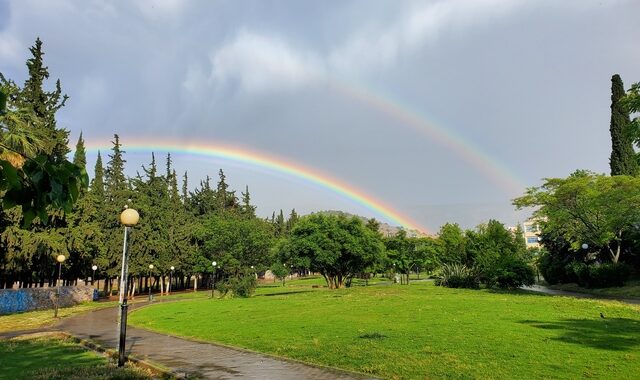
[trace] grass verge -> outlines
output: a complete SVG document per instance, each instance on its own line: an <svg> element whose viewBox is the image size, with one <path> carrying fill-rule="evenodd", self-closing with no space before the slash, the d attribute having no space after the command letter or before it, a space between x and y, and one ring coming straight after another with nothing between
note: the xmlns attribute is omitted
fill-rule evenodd
<svg viewBox="0 0 640 380"><path fill-rule="evenodd" d="M409 286L385 285L336 290L319 289L306 286L260 289L255 297L247 299L204 299L155 305L135 312L130 317L131 324L165 333L241 347L313 363L352 370L386 378L557 378L564 379L588 377L630 379L640 373L640 308L619 303L540 295L521 292L512 293L440 288L428 283L415 283Z"/></svg>
<svg viewBox="0 0 640 380"><path fill-rule="evenodd" d="M67 379L71 380L116 379L149 379L149 375L141 370L133 367L118 368L115 364L110 364L105 357L85 349L69 338L48 336L35 338L16 338L9 340L0 340L0 379L27 379L32 380Z"/></svg>

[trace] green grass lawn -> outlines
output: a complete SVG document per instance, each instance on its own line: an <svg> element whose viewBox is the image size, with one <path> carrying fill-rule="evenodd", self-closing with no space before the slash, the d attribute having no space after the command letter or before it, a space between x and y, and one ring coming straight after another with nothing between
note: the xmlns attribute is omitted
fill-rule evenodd
<svg viewBox="0 0 640 380"><path fill-rule="evenodd" d="M579 285L574 283L567 284L545 285L550 288L554 289L577 292L590 294L607 297L630 298L640 298L640 280L633 281L629 281L625 286L621 287L597 288L592 288L594 289L580 287Z"/></svg>
<svg viewBox="0 0 640 380"><path fill-rule="evenodd" d="M48 338L24 339L0 340L0 379L23 379L27 380L72 379L84 380L101 379L145 379L150 378L144 372L133 368L118 368L113 364L109 364L105 357L85 349L68 339L46 337Z"/></svg>
<svg viewBox="0 0 640 380"><path fill-rule="evenodd" d="M0 315L0 333L11 331L27 330L45 327L52 325L60 319L73 316L77 314L118 305L118 300L113 301L93 302L87 302L72 306L59 309L58 318L54 318L54 313L53 309L41 310L3 315ZM177 292L167 296L154 295L155 301L164 300L174 300L187 299L208 298L209 291L201 291L195 292L187 291L185 292ZM145 294L143 295L139 294L129 303L144 301L149 297Z"/></svg>
<svg viewBox="0 0 640 380"><path fill-rule="evenodd" d="M385 378L495 378L499 379L532 378L595 378L632 379L640 372L640 308L617 303L530 294L524 292L508 293L440 288L424 282L416 282L409 286L383 285L336 290L320 289L292 281L285 288L271 286L259 288L256 296L248 299L202 299L156 305L137 311L130 316L130 323L141 327L196 339L222 343L314 363L362 372Z"/></svg>

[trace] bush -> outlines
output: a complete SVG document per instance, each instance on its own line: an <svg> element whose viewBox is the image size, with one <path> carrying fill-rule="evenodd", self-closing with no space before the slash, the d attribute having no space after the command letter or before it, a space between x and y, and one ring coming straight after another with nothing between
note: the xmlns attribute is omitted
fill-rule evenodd
<svg viewBox="0 0 640 380"><path fill-rule="evenodd" d="M478 289L480 284L479 277L475 270L459 264L444 264L441 270L441 274L435 281L436 285L452 288L465 288Z"/></svg>
<svg viewBox="0 0 640 380"><path fill-rule="evenodd" d="M577 279L571 265L573 264L571 257L565 257L547 252L545 252L540 256L538 268L547 283L552 284L577 282Z"/></svg>
<svg viewBox="0 0 640 380"><path fill-rule="evenodd" d="M488 285L506 289L514 289L525 285L528 286L533 285L535 281L535 274L532 268L528 264L521 260L516 258L507 258L497 263L496 266L492 272Z"/></svg>
<svg viewBox="0 0 640 380"><path fill-rule="evenodd" d="M222 293L226 295L230 292L235 296L246 298L246 297L250 297L254 293L257 286L257 280L253 271L249 272L241 273L234 277L230 277L225 281L218 284L217 285L218 290Z"/></svg>
<svg viewBox="0 0 640 380"><path fill-rule="evenodd" d="M581 286L589 288L599 288L619 286L623 286L629 278L631 274L631 269L627 264L621 263L609 263L597 265L588 265L584 263L573 263L571 266L576 278L576 282Z"/></svg>

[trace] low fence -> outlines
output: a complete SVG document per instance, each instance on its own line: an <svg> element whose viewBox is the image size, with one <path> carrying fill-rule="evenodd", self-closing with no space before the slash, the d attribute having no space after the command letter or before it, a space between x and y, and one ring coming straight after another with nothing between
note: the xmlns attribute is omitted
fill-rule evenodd
<svg viewBox="0 0 640 380"><path fill-rule="evenodd" d="M53 308L55 304L57 291L55 287L49 288L33 288L11 289L0 289L0 314L5 314ZM90 286L60 286L59 307L68 307L83 302L97 300L98 296L98 291Z"/></svg>

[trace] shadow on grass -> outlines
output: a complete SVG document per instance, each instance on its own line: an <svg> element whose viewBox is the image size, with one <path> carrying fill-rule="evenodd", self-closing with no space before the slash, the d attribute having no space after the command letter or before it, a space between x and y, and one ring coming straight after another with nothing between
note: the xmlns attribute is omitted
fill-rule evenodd
<svg viewBox="0 0 640 380"><path fill-rule="evenodd" d="M624 318L607 318L603 319L567 319L560 321L550 322L527 320L519 322L539 329L555 331L556 335L550 339L562 342L581 345L605 350L616 351L628 351L640 345L640 321Z"/></svg>

